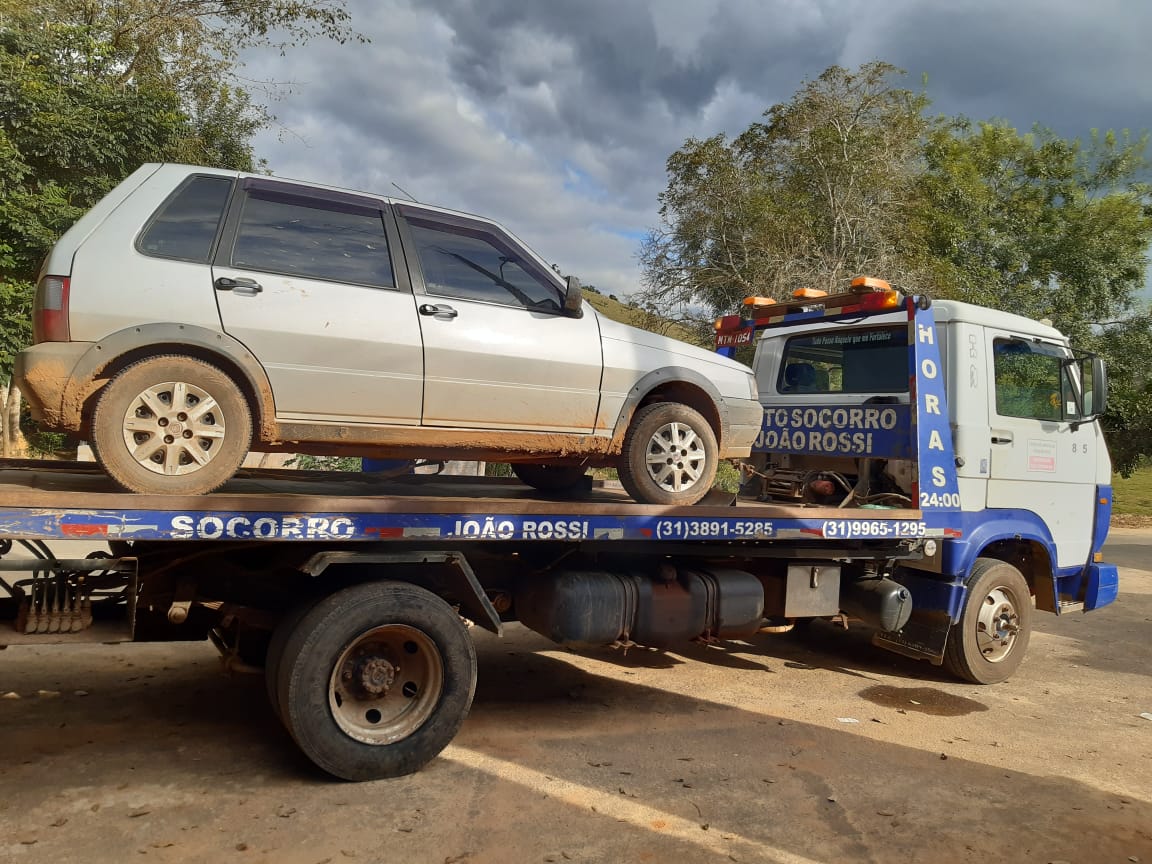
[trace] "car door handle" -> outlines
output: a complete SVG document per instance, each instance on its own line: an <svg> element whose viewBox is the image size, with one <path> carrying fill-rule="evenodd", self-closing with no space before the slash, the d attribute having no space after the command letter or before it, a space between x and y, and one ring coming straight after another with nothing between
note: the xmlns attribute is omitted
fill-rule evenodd
<svg viewBox="0 0 1152 864"><path fill-rule="evenodd" d="M1012 433L1007 431L997 431L992 434L991 441L994 444L1008 444L1013 443L1014 437Z"/></svg>
<svg viewBox="0 0 1152 864"><path fill-rule="evenodd" d="M418 310L421 315L440 317L451 319L458 316L458 312L452 306L445 304L423 304L419 306Z"/></svg>
<svg viewBox="0 0 1152 864"><path fill-rule="evenodd" d="M253 279L243 278L220 277L215 280L214 285L217 291L232 291L236 294L243 296L252 296L263 291L262 286Z"/></svg>

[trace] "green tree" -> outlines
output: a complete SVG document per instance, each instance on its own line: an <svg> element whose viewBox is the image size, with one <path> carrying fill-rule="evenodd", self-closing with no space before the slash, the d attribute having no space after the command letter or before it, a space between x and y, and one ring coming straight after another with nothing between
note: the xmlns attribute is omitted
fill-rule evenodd
<svg viewBox="0 0 1152 864"><path fill-rule="evenodd" d="M640 304L651 310L674 311L684 320L733 311L745 295L785 296L797 287L839 288L850 277L864 272L883 273L906 282L909 204L917 170L921 140L927 128L925 95L895 85L902 72L887 63L873 62L852 71L834 66L803 86L791 101L770 107L764 117L730 142L724 135L688 142L667 160L668 185L660 197L662 224L642 243L643 287Z"/></svg>
<svg viewBox="0 0 1152 864"><path fill-rule="evenodd" d="M925 141L925 167L918 180L916 203L924 269L936 294L1014 312L1036 319L1048 318L1077 345L1098 352L1110 362L1110 409L1103 419L1117 470L1127 475L1152 448L1152 386L1144 365L1131 360L1152 354L1152 334L1146 302L1140 298L1148 266L1147 250L1152 242L1152 212L1147 181L1146 137L1092 133L1087 143L1060 138L1042 127L1023 135L1004 123L975 123L962 119L937 127Z"/></svg>
<svg viewBox="0 0 1152 864"><path fill-rule="evenodd" d="M1152 238L1152 211L1145 137L1093 132L1085 141L1062 138L1040 127L1024 135L1002 122L975 123L963 118L925 118L927 95L898 87L899 70L878 61L851 72L834 66L730 142L724 135L690 140L667 160L668 186L660 196L662 224L642 243L643 286L638 303L649 316L669 315L704 332L711 316L735 312L744 296L786 297L798 286L842 291L849 277L868 272L920 293L958 299L1052 321L1076 343L1109 359L1113 399L1106 420L1120 469L1129 471L1141 454L1152 452L1152 384L1136 358L1152 352L1147 304L1140 301Z"/></svg>
<svg viewBox="0 0 1152 864"><path fill-rule="evenodd" d="M1023 135L1004 123L975 123L962 119L937 126L924 142L924 167L916 187L917 231L935 294L1017 312L1032 318L1048 318L1077 342L1090 337L1093 323L1116 319L1133 309L1144 282L1148 248L1152 240L1152 219L1146 207L1148 188L1144 182L1146 138L1093 133L1087 146L1040 128Z"/></svg>
<svg viewBox="0 0 1152 864"><path fill-rule="evenodd" d="M280 50L316 35L342 40L354 38L342 0L0 0L0 314L0 399L6 451L10 450L19 393L7 387L13 356L30 338L28 319L35 276L41 260L62 231L144 161L176 161L247 170L255 166L251 137L270 117L235 80L239 49L260 44Z"/></svg>

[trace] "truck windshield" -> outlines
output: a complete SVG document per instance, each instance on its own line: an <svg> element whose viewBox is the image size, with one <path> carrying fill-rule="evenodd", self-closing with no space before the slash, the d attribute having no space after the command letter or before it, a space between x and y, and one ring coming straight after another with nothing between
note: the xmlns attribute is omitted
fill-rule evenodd
<svg viewBox="0 0 1152 864"><path fill-rule="evenodd" d="M778 393L898 393L907 391L909 379L908 329L904 324L791 337L786 343L777 384Z"/></svg>

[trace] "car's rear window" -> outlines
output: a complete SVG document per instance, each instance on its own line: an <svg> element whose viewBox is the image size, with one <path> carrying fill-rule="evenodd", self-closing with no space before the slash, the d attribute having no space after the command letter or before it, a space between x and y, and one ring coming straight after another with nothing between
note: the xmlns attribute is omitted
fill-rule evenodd
<svg viewBox="0 0 1152 864"><path fill-rule="evenodd" d="M225 209L232 183L231 178L215 176L193 176L185 181L160 207L139 238L137 248L146 255L208 264L215 238Z"/></svg>

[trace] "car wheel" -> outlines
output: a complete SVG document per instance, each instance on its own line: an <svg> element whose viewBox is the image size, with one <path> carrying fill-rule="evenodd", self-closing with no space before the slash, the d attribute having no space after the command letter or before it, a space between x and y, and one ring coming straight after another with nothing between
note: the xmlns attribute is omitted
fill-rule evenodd
<svg viewBox="0 0 1152 864"><path fill-rule="evenodd" d="M622 459L618 467L620 480L626 491L638 502L665 505L688 505L696 503L712 488L717 469L718 449L715 434L705 418L697 411L681 403L661 402L642 407L635 415L624 440Z"/></svg>
<svg viewBox="0 0 1152 864"><path fill-rule="evenodd" d="M1017 669L1024 657L1030 640L1032 611L1032 602L1028 583L1016 567L1006 562L994 559L977 558L967 582L967 593L960 619L950 630L943 659L947 669L959 678L978 684L992 684L1007 680Z"/></svg>
<svg viewBox="0 0 1152 864"><path fill-rule="evenodd" d="M232 477L241 464L251 444L252 428L251 410L241 390L224 371L201 360L183 356L167 355L141 360L125 368L106 385L93 412L91 424L97 459L115 482L129 492L195 495L211 492Z"/></svg>
<svg viewBox="0 0 1152 864"><path fill-rule="evenodd" d="M518 479L526 485L543 492L561 494L582 491L585 484L586 468L581 466L512 463L512 469Z"/></svg>

